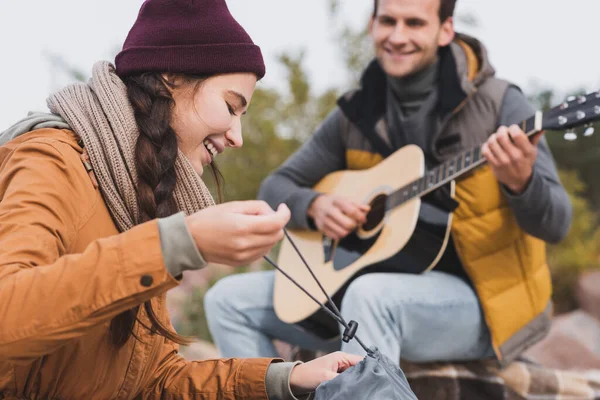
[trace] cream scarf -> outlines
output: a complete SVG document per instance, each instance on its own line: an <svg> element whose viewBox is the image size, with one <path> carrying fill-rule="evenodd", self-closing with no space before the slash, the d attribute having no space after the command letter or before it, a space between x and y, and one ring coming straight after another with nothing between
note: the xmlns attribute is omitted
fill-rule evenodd
<svg viewBox="0 0 600 400"><path fill-rule="evenodd" d="M135 144L139 135L133 111L128 99L125 85L114 72L114 66L104 60L94 65L92 76L88 84L73 84L50 96L47 101L50 111L62 117L74 132L81 137L91 162L93 170L109 210L119 230L124 232L137 224L139 215L136 192L137 172L134 157ZM174 196L178 209L188 215L214 204L213 198L199 175L195 172L187 158L179 151L175 166L177 177Z"/></svg>

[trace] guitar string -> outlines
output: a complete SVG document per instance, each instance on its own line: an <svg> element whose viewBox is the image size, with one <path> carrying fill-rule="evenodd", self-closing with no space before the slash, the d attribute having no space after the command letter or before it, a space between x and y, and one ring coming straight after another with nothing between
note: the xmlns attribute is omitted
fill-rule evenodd
<svg viewBox="0 0 600 400"><path fill-rule="evenodd" d="M280 268L275 262L265 255L263 258L270 264L280 272L297 287L313 300L324 311L335 320L344 326L347 331L351 329L350 325L346 322L341 313L323 286L294 242L285 228L284 229L284 234L298 255L325 296L326 296L328 304L334 309L332 310L328 308L312 295L292 277ZM355 333L352 338L356 340L363 349L368 353L372 352L360 339Z"/></svg>

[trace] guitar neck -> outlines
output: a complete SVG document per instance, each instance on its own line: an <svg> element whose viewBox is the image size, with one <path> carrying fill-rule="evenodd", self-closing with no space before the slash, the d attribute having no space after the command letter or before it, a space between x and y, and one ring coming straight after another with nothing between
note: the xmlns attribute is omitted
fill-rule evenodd
<svg viewBox="0 0 600 400"><path fill-rule="evenodd" d="M426 172L422 178L413 181L389 195L387 209L392 209L416 197L421 197L476 168L485 164L486 160L482 155L482 144L469 150L465 151L434 168ZM538 111L535 115L526 120L522 121L520 125L522 129L529 137L541 131L543 114Z"/></svg>

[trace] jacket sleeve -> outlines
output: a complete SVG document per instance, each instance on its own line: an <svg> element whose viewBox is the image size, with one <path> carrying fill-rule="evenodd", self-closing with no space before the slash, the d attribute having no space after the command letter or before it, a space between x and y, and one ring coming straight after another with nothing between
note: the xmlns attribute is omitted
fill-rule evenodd
<svg viewBox="0 0 600 400"><path fill-rule="evenodd" d="M68 254L79 228L87 222L93 204L89 197L91 184L81 172L82 167L76 153L68 146L59 142L29 142L21 145L5 160L0 171L0 279L0 359L15 362L23 362L49 354L71 340L84 335L94 326L108 321L118 314L156 296L177 285L177 281L167 272L162 258L158 227L155 221L140 225L124 233L92 242L82 254Z"/></svg>
<svg viewBox="0 0 600 400"><path fill-rule="evenodd" d="M297 151L278 169L263 181L257 198L267 202L271 207L276 208L279 204L284 203L290 208L291 214L290 226L297 228L302 228L306 229L310 227L307 215L307 211L318 193L311 188L320 181L327 174L345 168L345 146L342 140L340 132L341 128L342 112L339 108L335 108L306 143Z"/></svg>
<svg viewBox="0 0 600 400"><path fill-rule="evenodd" d="M272 362L278 362L282 360L266 358L242 359L235 358L214 360L192 361L186 360L177 353L178 346L166 340L163 349L163 353L158 365L154 370L154 375L146 389L141 395L141 399L149 400L184 399L219 400L256 399L268 400L266 381L267 369Z"/></svg>

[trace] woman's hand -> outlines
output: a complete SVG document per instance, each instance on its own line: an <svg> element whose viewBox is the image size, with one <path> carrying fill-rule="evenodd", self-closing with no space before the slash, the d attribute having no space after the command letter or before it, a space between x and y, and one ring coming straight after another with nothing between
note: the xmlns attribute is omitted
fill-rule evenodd
<svg viewBox="0 0 600 400"><path fill-rule="evenodd" d="M268 204L262 201L241 201L226 203L204 209L186 218L186 224L193 237L198 249L206 261L234 266L241 266L254 261L265 255L284 236L283 229L290 218L290 212L287 206L281 204L275 213Z"/></svg>
<svg viewBox="0 0 600 400"><path fill-rule="evenodd" d="M303 364L297 365L292 371L290 377L290 387L294 395L301 396L313 392L323 382L331 380L350 367L355 365L363 359L363 357L341 352L335 352Z"/></svg>

